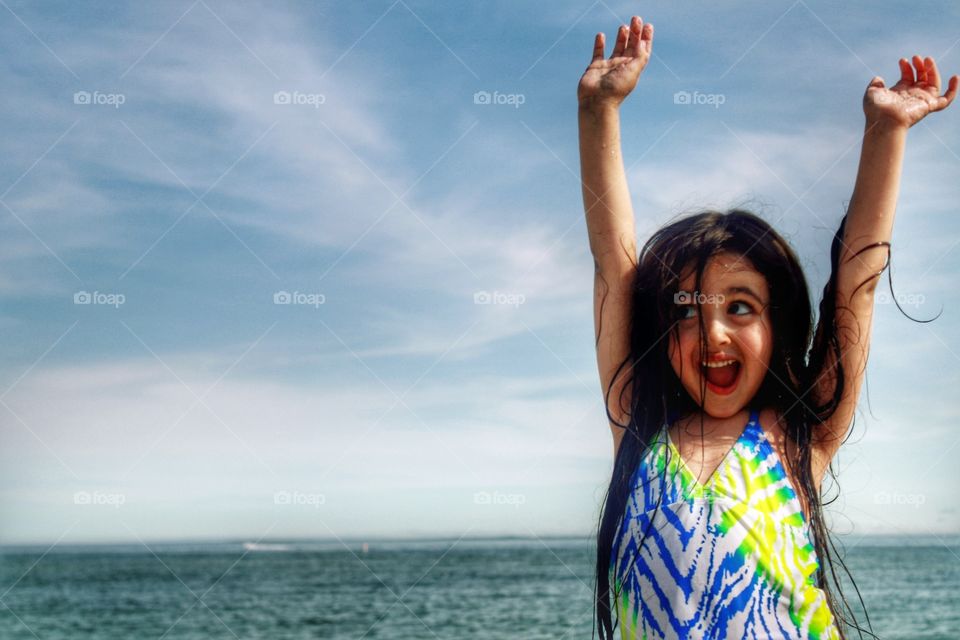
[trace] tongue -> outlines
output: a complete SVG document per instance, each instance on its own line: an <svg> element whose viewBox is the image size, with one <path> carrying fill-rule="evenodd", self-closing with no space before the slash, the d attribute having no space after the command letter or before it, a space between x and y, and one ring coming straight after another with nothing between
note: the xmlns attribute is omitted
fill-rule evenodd
<svg viewBox="0 0 960 640"><path fill-rule="evenodd" d="M739 368L739 364L735 363L724 367L710 368L706 368L706 377L709 382L719 387L728 387L735 381Z"/></svg>

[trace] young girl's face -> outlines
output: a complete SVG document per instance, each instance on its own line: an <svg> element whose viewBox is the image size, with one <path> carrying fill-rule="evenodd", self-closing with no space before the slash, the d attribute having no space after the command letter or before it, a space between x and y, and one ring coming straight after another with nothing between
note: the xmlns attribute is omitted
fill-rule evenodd
<svg viewBox="0 0 960 640"><path fill-rule="evenodd" d="M726 251L709 260L703 273L700 292L694 292L695 274L691 266L681 276L680 293L675 296L678 339L671 330L669 353L672 367L689 395L710 415L717 418L732 417L748 404L758 390L767 372L771 356L773 335L768 308L769 292L765 277L755 270L748 259ZM731 365L706 368L701 359L697 300L698 295L706 336L706 358L714 364L736 361ZM706 385L706 397L701 399L701 388Z"/></svg>

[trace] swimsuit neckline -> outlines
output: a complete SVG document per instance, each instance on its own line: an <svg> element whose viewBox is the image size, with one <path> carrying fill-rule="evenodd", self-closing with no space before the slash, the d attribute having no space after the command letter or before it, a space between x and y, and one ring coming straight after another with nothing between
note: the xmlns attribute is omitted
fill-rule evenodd
<svg viewBox="0 0 960 640"><path fill-rule="evenodd" d="M666 437L667 444L672 454L675 455L679 463L679 467L685 470L689 475L693 484L701 488L705 488L711 485L716 476L723 468L728 459L731 457L739 444L747 439L749 434L751 425L755 425L762 431L762 427L759 422L759 413L756 409L751 407L748 420L742 429L740 434L705 481L701 483L694 474L692 469L686 463L672 439L669 432L669 425L664 425L664 430Z"/></svg>

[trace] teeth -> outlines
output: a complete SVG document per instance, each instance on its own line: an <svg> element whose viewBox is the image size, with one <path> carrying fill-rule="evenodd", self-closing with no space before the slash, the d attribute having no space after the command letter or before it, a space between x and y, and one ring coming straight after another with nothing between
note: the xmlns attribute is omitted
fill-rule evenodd
<svg viewBox="0 0 960 640"><path fill-rule="evenodd" d="M736 363L736 360L727 360L729 361L713 362L702 362L703 366L710 368L719 368L725 366L727 366L731 364Z"/></svg>

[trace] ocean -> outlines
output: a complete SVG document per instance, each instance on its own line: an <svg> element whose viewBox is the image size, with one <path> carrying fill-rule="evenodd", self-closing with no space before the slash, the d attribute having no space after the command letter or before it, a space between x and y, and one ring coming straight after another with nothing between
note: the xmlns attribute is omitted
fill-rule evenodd
<svg viewBox="0 0 960 640"><path fill-rule="evenodd" d="M580 639L592 637L593 541L584 538L506 539L345 542L190 543L105 546L5 547L0 550L0 638L40 640L85 639L344 639ZM875 633L884 640L957 639L960 628L960 536L850 538L844 559L858 586ZM859 603L852 586L846 595L849 602Z"/></svg>

